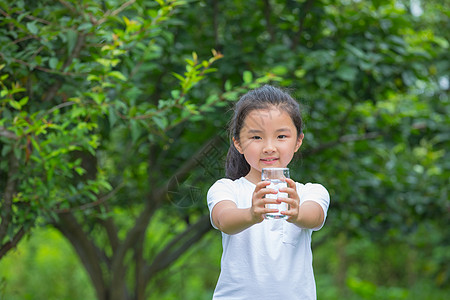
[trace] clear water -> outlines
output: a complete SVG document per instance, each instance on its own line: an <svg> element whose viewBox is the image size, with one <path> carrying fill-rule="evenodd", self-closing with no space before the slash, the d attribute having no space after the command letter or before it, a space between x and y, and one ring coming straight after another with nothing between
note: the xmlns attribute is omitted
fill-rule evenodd
<svg viewBox="0 0 450 300"><path fill-rule="evenodd" d="M288 217L286 216L281 214L280 212L288 210L288 204L283 202L280 204L266 204L266 208L277 209L280 211L275 213L269 213L265 215L266 220L267 219L283 219ZM287 183L284 181L278 179L274 179L272 180L267 180L271 182L271 183L267 188L278 190L283 187L287 187ZM277 194L266 194L266 198L277 199L278 197L282 197L284 198L289 197L287 193L278 192Z"/></svg>

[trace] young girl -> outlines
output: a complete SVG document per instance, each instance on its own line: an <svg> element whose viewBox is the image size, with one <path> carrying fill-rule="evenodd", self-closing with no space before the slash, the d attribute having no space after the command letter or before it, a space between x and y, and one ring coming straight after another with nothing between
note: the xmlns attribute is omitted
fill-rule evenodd
<svg viewBox="0 0 450 300"><path fill-rule="evenodd" d="M298 103L287 93L275 87L267 85L247 93L236 103L234 116L230 124L230 133L232 140L227 156L226 169L226 178L218 180L208 191L207 199L212 225L222 232L223 252L221 262L221 271L214 294L213 299L237 300L266 299L316 299L316 291L312 267L311 232L321 228L325 220L330 199L327 190L320 184L301 184L287 178L288 187L280 189L280 192L288 193L288 197L275 199L265 198L265 194L276 194L276 190L265 188L271 183L261 180L261 169L267 167L287 167L303 142L302 121ZM288 219L265 219L265 213L278 212L278 210L265 208L265 204L287 202L289 209L281 212Z"/></svg>

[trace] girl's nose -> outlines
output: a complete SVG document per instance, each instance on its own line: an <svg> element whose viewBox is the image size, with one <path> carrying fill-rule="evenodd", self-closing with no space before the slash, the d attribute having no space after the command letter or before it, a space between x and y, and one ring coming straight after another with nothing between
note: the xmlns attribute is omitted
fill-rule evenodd
<svg viewBox="0 0 450 300"><path fill-rule="evenodd" d="M274 143L269 143L271 142L267 143L264 145L263 152L266 153L272 153L276 151L276 149L273 144Z"/></svg>

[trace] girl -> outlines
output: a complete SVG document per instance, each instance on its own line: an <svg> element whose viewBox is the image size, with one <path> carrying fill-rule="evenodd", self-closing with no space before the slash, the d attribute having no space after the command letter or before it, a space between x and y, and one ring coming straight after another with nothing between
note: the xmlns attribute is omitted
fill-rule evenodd
<svg viewBox="0 0 450 300"><path fill-rule="evenodd" d="M208 191L207 199L212 225L222 232L223 252L221 262L221 271L214 294L213 299L287 299L316 299L316 291L312 266L311 236L312 231L321 229L325 220L330 199L327 190L320 184L301 184L287 178L288 187L279 190L288 194L288 198L271 199L263 197L270 193L277 194L276 190L265 188L271 183L261 180L261 170L265 167L287 167L303 141L302 122L298 104L289 94L275 87L267 85L247 93L236 103L234 116L230 124L230 133L232 141L228 152L226 164L226 178L218 180ZM265 204L287 202L289 209L281 212L287 219L265 219L264 214L279 210L265 208Z"/></svg>

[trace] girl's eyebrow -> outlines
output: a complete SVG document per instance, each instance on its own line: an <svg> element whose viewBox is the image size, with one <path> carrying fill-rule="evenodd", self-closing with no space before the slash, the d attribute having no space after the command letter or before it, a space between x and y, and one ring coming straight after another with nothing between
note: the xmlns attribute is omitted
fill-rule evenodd
<svg viewBox="0 0 450 300"><path fill-rule="evenodd" d="M245 132L248 134L256 134L264 132L262 131L264 130L254 129L249 129L249 130ZM287 128L279 128L281 129L277 129L276 132L291 132L291 129Z"/></svg>
<svg viewBox="0 0 450 300"><path fill-rule="evenodd" d="M283 132L288 131L289 132L292 130L288 128L279 128L281 129L277 129L276 132Z"/></svg>
<svg viewBox="0 0 450 300"><path fill-rule="evenodd" d="M255 129L251 129L247 131L248 134L261 133L262 133L262 130Z"/></svg>

